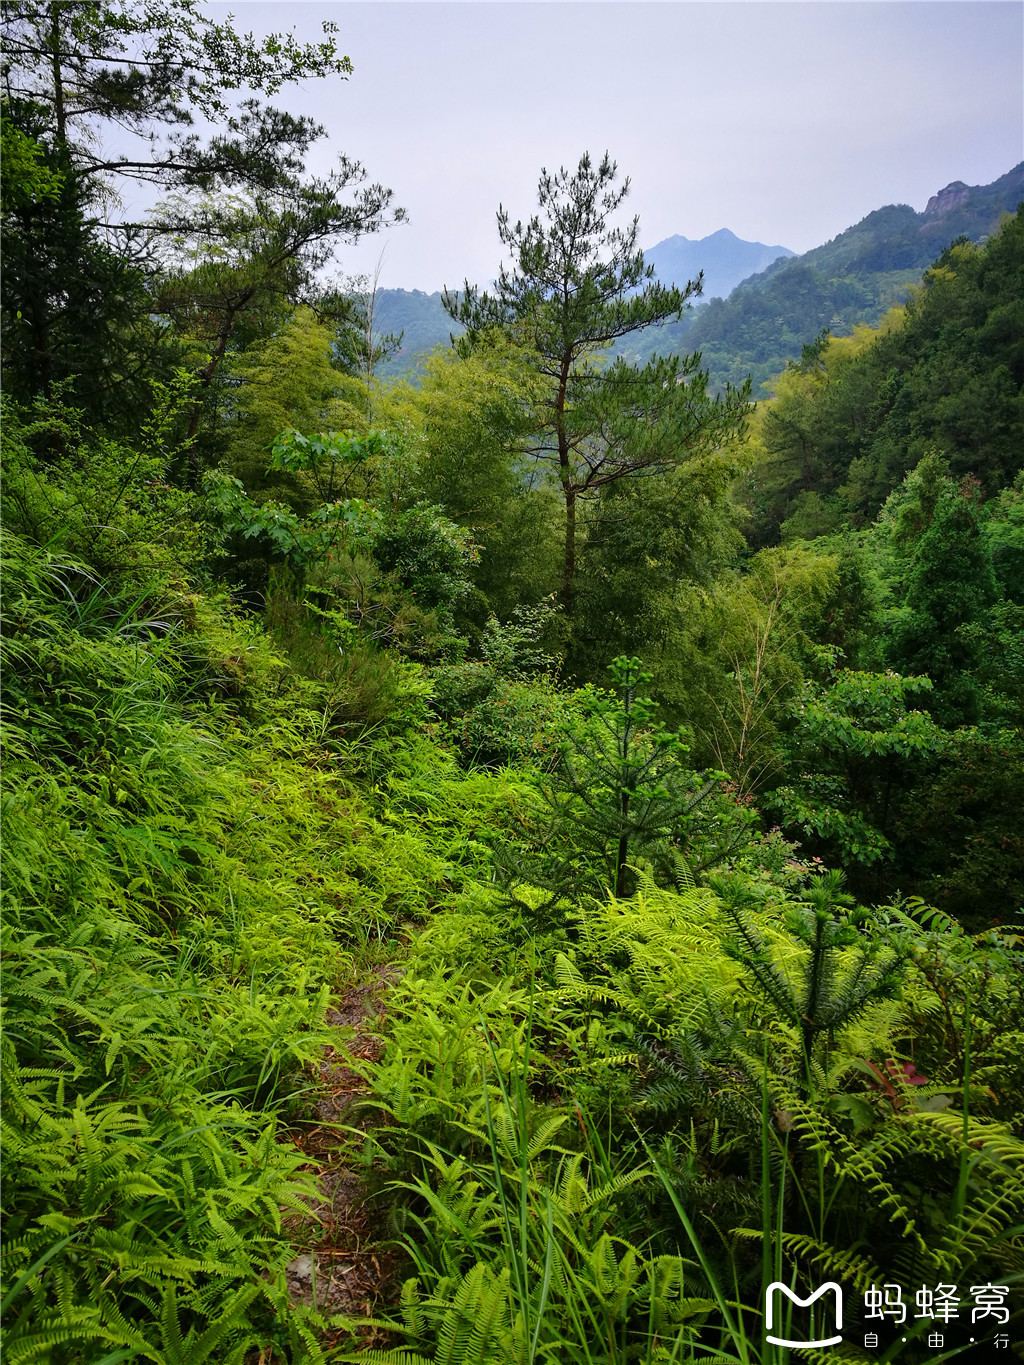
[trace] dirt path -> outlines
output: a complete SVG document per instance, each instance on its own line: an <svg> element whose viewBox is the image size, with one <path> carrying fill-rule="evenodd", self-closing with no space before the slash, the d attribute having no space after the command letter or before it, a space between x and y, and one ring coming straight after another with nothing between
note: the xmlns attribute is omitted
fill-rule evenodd
<svg viewBox="0 0 1024 1365"><path fill-rule="evenodd" d="M370 1093L365 1078L349 1064L353 1061L376 1061L382 1050L379 1034L387 1016L384 1001L388 986L401 975L395 967L384 967L344 988L327 1012L326 1023L339 1029L338 1047L328 1046L319 1068L322 1090L313 1110L319 1123L293 1138L302 1151L318 1164L319 1199L310 1208L319 1221L305 1220L294 1229L305 1233L311 1244L288 1265L289 1292L294 1302L304 1302L329 1315L342 1313L356 1317L371 1316L395 1278L395 1258L381 1246L380 1214L367 1203L362 1178L345 1163L351 1152L351 1135L338 1134L339 1125L358 1128L366 1132L380 1121L372 1111L354 1114L358 1102ZM360 1344L366 1347L385 1344L385 1336L367 1328ZM338 1332L338 1341L349 1341L348 1333Z"/></svg>

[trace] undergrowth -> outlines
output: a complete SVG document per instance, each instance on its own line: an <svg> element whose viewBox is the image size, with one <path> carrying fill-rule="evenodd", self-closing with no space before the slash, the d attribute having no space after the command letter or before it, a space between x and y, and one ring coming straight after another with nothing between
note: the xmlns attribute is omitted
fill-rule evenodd
<svg viewBox="0 0 1024 1365"><path fill-rule="evenodd" d="M323 1020L331 987L359 961L393 950L398 927L453 896L472 844L402 814L415 806L416 755L391 799L357 787L349 776L374 765L365 743L323 746L324 689L293 673L260 631L203 596L156 579L145 591L98 577L86 562L8 535L4 563L4 949L5 1349L10 1362L145 1359L161 1362L241 1361L254 1349L265 1359L320 1359L317 1315L288 1301L283 1270L295 1252L286 1213L305 1214L315 1183L289 1133L301 1124L327 1034Z"/></svg>
<svg viewBox="0 0 1024 1365"><path fill-rule="evenodd" d="M410 1273L390 1324L402 1346L369 1357L383 1365L417 1362L782 1361L784 1350L765 1343L761 1307L768 1284L840 1282L851 1305L875 1284L1019 1284L1024 1266L1020 1221L1024 1208L1018 1051L1021 990L1017 931L992 931L974 938L922 906L897 904L869 914L847 902L837 875L806 871L782 896L737 872L709 887L661 888L642 872L636 897L580 902L561 932L531 932L521 910L443 911L418 935L396 991L383 1058L368 1071L390 1125L378 1129L368 1156L389 1179L396 1236L409 1252ZM947 1358L923 1344L923 1318L907 1339L882 1340L879 1359Z"/></svg>
<svg viewBox="0 0 1024 1365"><path fill-rule="evenodd" d="M493 737L485 769L431 739L432 679L420 664L354 649L337 664L329 629L297 609L260 624L173 573L101 572L78 552L7 534L4 555L4 955L3 1071L5 1348L14 1365L360 1360L398 1365L733 1361L777 1365L759 1309L769 1282L841 1282L852 1300L877 1284L1017 1284L1024 1278L1020 930L1004 927L975 935L917 901L865 909L844 893L841 875L800 859L778 834L719 839L718 873L698 880L669 832L637 847L620 897L510 875L563 855L538 818L556 751ZM296 1142L316 1092L330 992L344 976L402 957L379 1057L359 1063L376 1123L338 1133L339 1160L360 1164L381 1201L406 1267L398 1300L365 1320L331 1317L290 1299L285 1270L312 1223L317 1173ZM604 826L577 848L591 888L607 862ZM922 1358L918 1331L884 1343L876 1359ZM358 1350L360 1328L391 1334L391 1349Z"/></svg>

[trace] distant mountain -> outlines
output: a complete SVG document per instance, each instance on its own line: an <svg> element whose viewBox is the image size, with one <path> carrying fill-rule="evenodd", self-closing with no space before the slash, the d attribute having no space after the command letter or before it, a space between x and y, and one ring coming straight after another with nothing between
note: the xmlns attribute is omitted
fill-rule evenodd
<svg viewBox="0 0 1024 1365"><path fill-rule="evenodd" d="M414 371L421 360L438 344L448 346L451 334L458 335L463 329L450 318L443 308L440 291L429 294L419 290L396 289L378 289L375 300L374 329L378 334L403 334L401 349L380 371L383 376L394 376Z"/></svg>
<svg viewBox="0 0 1024 1365"><path fill-rule="evenodd" d="M1012 212L1024 197L1024 162L988 186L969 186L957 180L931 197L922 213L904 204L879 208L829 242L797 256L784 247L744 241L725 228L698 241L675 235L644 251L662 283L682 286L702 268L705 273L703 299L682 318L621 340L614 353L641 362L654 353L669 354L700 350L715 387L740 383L751 373L755 397L764 397L766 384L827 326L834 335L848 334L859 323L875 324L892 304L900 302L940 252L961 234L977 242L991 234L1004 212ZM381 372L393 375L411 372L436 344L447 345L451 334L460 332L442 308L440 293L388 289L377 291L376 331L404 332L402 349Z"/></svg>
<svg viewBox="0 0 1024 1365"><path fill-rule="evenodd" d="M683 287L703 269L704 274L702 300L707 301L716 296L726 296L743 280L755 273L763 270L779 258L792 257L795 253L788 248L741 240L728 229L724 228L701 239L692 239L679 235L668 238L643 251L646 263L654 266L657 278L663 285Z"/></svg>
<svg viewBox="0 0 1024 1365"><path fill-rule="evenodd" d="M655 267L657 278L665 285L682 287L700 271L704 271L702 303L717 294L727 294L741 281L781 257L791 257L795 253L784 247L744 241L726 228L697 241L680 235L667 238L644 252L645 260ZM382 289L376 295L374 326L377 333L404 333L401 349L381 371L385 376L411 372L436 344L448 345L451 333L458 334L463 330L451 320L442 307L440 292L428 294L420 290Z"/></svg>
<svg viewBox="0 0 1024 1365"><path fill-rule="evenodd" d="M726 299L716 298L707 306L691 311L679 322L645 330L621 353L640 361L657 351L663 354L700 350L716 387L752 376L755 397L764 397L766 383L826 327L835 335L849 334L857 323L875 324L893 303L899 302L941 251L961 234L977 242L991 234L1004 212L1013 211L1024 197L1024 166L1023 162L990 185L971 187L957 180L933 196L920 214L907 205L892 205L876 210L829 242L806 253L777 262L743 282Z"/></svg>

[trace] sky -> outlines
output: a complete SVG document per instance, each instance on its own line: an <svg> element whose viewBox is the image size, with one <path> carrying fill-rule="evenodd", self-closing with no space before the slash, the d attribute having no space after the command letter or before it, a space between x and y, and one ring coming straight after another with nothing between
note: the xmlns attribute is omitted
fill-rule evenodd
<svg viewBox="0 0 1024 1365"><path fill-rule="evenodd" d="M823 243L884 203L908 203L918 210L949 181L988 184L1024 158L1024 7L1016 0L649 0L464 0L460 3L399 0L239 0L204 5L212 18L234 14L237 29L259 33L289 28L303 41L319 40L324 19L338 24L337 42L354 64L348 81L310 81L278 93L275 104L319 119L328 135L314 150L309 167L323 171L340 151L363 162L370 179L391 187L409 222L341 249L337 265L351 276L380 269L380 286L426 290L493 279L502 255L494 220L500 202L517 218L533 212L540 168L575 167L582 152L609 152L632 183L626 207L640 217L640 242L647 247L675 233L698 239L725 226L743 238L803 251Z"/></svg>

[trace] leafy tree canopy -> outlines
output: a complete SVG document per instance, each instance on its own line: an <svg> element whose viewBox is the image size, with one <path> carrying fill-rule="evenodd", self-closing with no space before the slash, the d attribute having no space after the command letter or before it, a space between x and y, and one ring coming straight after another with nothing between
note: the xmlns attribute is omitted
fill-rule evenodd
<svg viewBox="0 0 1024 1365"><path fill-rule="evenodd" d="M197 396L187 424L190 442L198 433L206 392L240 327L253 328L257 314L323 298L317 276L340 244L402 217L383 185L366 185L362 165L343 156L331 172L307 175L306 158L325 130L311 118L294 116L260 102L289 82L307 78L348 78L350 62L338 53L329 23L322 43L305 45L278 33L260 42L206 16L196 0L116 0L79 4L12 0L5 5L4 94L12 127L41 146L51 184L59 177L62 191L54 203L17 203L3 224L15 267L4 282L6 359L18 396L50 395L54 384L68 377L95 416L124 415L134 374L143 366L168 371L177 358L172 343L180 332L205 340L205 356L193 371ZM119 188L132 180L155 185L168 197L140 223L117 214ZM213 125L205 138L192 129L201 121Z"/></svg>

